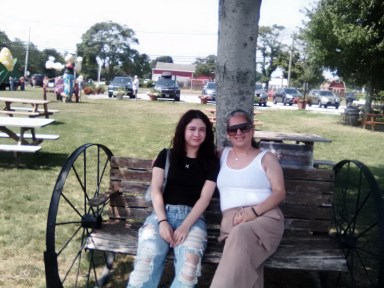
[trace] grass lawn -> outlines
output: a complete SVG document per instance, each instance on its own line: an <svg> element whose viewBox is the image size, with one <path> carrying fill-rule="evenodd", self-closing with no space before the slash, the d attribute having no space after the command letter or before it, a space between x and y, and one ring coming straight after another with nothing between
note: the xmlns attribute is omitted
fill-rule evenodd
<svg viewBox="0 0 384 288"><path fill-rule="evenodd" d="M41 129L37 132L48 134L60 134L60 140L43 142L41 151L35 154L22 154L20 166L16 167L12 153L0 152L0 263L0 287L45 287L45 279L43 259L43 253L45 249L45 237L46 223L50 199L57 175L66 159L73 150L85 143L100 143L105 145L116 155L126 155L152 159L164 147L168 147L178 118L188 109L203 109L207 107L200 104L176 103L164 101L157 101L101 99L97 100L84 97L81 103L62 103L55 100L54 94L48 94L48 99L52 101L48 108L61 110L52 116L56 120L54 124ZM313 133L332 139L332 143L315 143L315 159L327 159L336 162L345 159L357 159L367 165L375 175L381 187L384 187L384 153L381 152L384 141L384 132L365 130L360 127L347 126L342 123L340 115L331 115L299 110L294 111L266 109L258 118L264 123L261 130ZM42 98L42 88L29 88L25 91L0 91L0 97L15 97ZM116 277L122 284L125 280L131 264L127 264L122 270L125 274ZM13 143L8 139L2 139L2 143Z"/></svg>

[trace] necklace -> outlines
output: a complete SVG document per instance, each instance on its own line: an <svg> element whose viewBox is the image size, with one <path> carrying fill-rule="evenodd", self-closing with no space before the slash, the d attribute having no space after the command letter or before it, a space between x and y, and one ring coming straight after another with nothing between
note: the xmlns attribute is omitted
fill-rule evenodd
<svg viewBox="0 0 384 288"><path fill-rule="evenodd" d="M184 167L186 168L184 169L190 169L190 168L194 163L196 160L196 158L186 158L185 160L186 162Z"/></svg>
<svg viewBox="0 0 384 288"><path fill-rule="evenodd" d="M237 161L240 159L237 155L235 151L232 149L233 154L234 156L234 160ZM242 155L243 158L248 156L249 152L250 151L248 151L243 154L245 155Z"/></svg>

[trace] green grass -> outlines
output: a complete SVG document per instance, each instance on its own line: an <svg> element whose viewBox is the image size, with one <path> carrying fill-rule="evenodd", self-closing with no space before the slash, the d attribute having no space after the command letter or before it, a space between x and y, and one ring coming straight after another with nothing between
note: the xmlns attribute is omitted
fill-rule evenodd
<svg viewBox="0 0 384 288"><path fill-rule="evenodd" d="M43 259L43 253L45 249L45 233L49 202L56 179L63 164L73 150L85 143L100 143L105 145L116 155L126 155L151 159L156 156L159 150L169 145L177 121L182 113L191 108L204 110L207 106L199 104L175 103L165 101L105 100L95 100L83 98L82 103L60 103L52 93L47 95L52 102L49 107L61 111L53 116L55 123L39 130L40 133L60 134L60 139L56 141L44 141L40 152L32 155L22 154L21 165L16 166L12 153L0 153L0 263L0 287L45 287L45 279ZM340 115L331 115L295 110L291 111L267 109L257 117L264 123L261 129L275 131L313 133L332 139L332 143L315 143L315 158L332 160L337 162L343 159L357 159L366 164L375 175L381 187L384 187L384 153L381 153L381 146L384 141L384 132L374 132L357 127L343 125ZM25 91L0 91L0 96L42 98L42 89L29 89ZM127 274L116 277L123 279L127 279ZM2 143L13 143L8 140L2 139ZM121 270L125 272L131 264Z"/></svg>

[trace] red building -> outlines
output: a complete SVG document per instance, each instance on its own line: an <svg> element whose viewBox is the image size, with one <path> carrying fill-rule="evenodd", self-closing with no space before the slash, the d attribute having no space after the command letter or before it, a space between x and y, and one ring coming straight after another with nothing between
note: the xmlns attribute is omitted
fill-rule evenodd
<svg viewBox="0 0 384 288"><path fill-rule="evenodd" d="M329 80L328 80L320 86L321 89L325 89L330 90L340 97L344 97L345 95L346 88L345 84L342 80L338 79L331 79Z"/></svg>
<svg viewBox="0 0 384 288"><path fill-rule="evenodd" d="M181 64L169 63L157 62L156 67L152 69L152 80L155 81L161 76L163 72L168 72L172 73L173 77L175 77L178 82L182 82L184 83L184 87L188 87L188 85L190 85L192 79L195 72L196 66L195 64Z"/></svg>

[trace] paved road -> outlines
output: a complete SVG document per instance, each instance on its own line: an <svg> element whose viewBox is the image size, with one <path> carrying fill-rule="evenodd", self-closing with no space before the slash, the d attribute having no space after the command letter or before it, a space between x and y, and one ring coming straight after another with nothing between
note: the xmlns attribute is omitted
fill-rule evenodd
<svg viewBox="0 0 384 288"><path fill-rule="evenodd" d="M316 105L312 105L310 108L307 104L306 110L320 113L333 114L339 115L345 111L346 105L341 105L338 110L333 107L324 108L320 108ZM276 109L293 110L298 110L297 105L291 105L293 106L285 105L285 107L282 103L274 104L270 101L267 103L267 107L259 106L255 106L261 110L272 110ZM181 93L181 97L180 102L193 103L200 103L200 99L198 98L198 94L188 93ZM83 97L87 97L87 99L103 99L116 100L116 98L109 98L107 94L102 95L97 95L81 96ZM149 97L144 93L138 93L138 100L149 100ZM124 96L124 99L131 100L126 96ZM169 100L162 100L162 99L158 101L171 101Z"/></svg>

